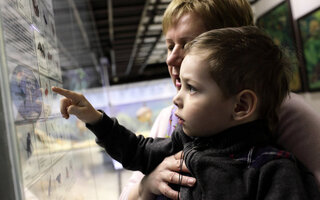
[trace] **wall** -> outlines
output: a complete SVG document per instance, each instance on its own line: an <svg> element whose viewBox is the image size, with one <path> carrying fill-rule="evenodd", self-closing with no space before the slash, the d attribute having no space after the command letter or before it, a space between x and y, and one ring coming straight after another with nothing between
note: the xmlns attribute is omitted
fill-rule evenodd
<svg viewBox="0 0 320 200"><path fill-rule="evenodd" d="M292 0L290 1L293 18L295 20L296 20L303 16L311 11L320 7L320 1L318 0ZM277 5L282 2L284 2L284 0L260 0L252 6L253 11L256 19L273 8ZM320 112L320 92L302 92L304 93L300 93L311 106L318 112Z"/></svg>

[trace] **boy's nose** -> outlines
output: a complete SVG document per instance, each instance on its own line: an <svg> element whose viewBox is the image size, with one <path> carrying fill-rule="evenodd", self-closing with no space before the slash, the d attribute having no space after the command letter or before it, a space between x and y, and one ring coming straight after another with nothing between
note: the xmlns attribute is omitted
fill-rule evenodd
<svg viewBox="0 0 320 200"><path fill-rule="evenodd" d="M173 103L179 108L182 108L183 105L182 102L180 95L180 90L175 96L173 99Z"/></svg>

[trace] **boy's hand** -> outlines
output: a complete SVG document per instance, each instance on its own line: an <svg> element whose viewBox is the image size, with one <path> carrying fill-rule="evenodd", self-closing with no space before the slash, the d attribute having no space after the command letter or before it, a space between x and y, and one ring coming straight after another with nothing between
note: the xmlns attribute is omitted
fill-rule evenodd
<svg viewBox="0 0 320 200"><path fill-rule="evenodd" d="M93 107L87 99L81 94L74 92L61 88L56 87L52 87L52 91L57 93L65 97L65 98L61 99L60 102L60 111L63 117L67 119L68 119L70 114L74 115L82 121L89 124L93 124L99 121L102 117L102 113L93 108Z"/></svg>

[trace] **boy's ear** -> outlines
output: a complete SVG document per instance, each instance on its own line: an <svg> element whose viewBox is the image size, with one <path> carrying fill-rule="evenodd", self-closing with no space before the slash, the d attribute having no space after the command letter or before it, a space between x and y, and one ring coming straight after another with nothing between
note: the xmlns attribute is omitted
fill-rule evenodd
<svg viewBox="0 0 320 200"><path fill-rule="evenodd" d="M258 99L255 93L251 90L245 89L247 90L243 90L236 95L236 100L233 111L233 119L237 121L242 120L251 119L255 117L255 112L257 107Z"/></svg>

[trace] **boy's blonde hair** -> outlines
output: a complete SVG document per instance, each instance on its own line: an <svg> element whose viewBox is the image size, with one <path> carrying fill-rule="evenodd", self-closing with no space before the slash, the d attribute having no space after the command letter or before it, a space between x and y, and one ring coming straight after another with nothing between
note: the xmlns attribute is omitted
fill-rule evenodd
<svg viewBox="0 0 320 200"><path fill-rule="evenodd" d="M273 40L256 27L252 26L245 27L216 29L202 34L186 45L186 55L190 54L202 56L207 60L210 66L210 72L213 78L227 98L237 94L244 89L249 89L256 93L258 100L258 105L257 109L259 118L267 120L272 131L278 121L277 112L281 104L289 92L289 84L292 73L289 62L280 47L275 44Z"/></svg>
<svg viewBox="0 0 320 200"><path fill-rule="evenodd" d="M190 13L194 13L201 17L206 28L208 30L227 27L238 27L243 26L254 25L252 11L249 3L245 0L172 0L168 6L164 14L162 24L162 30L165 35L168 29L180 19L184 14Z"/></svg>

